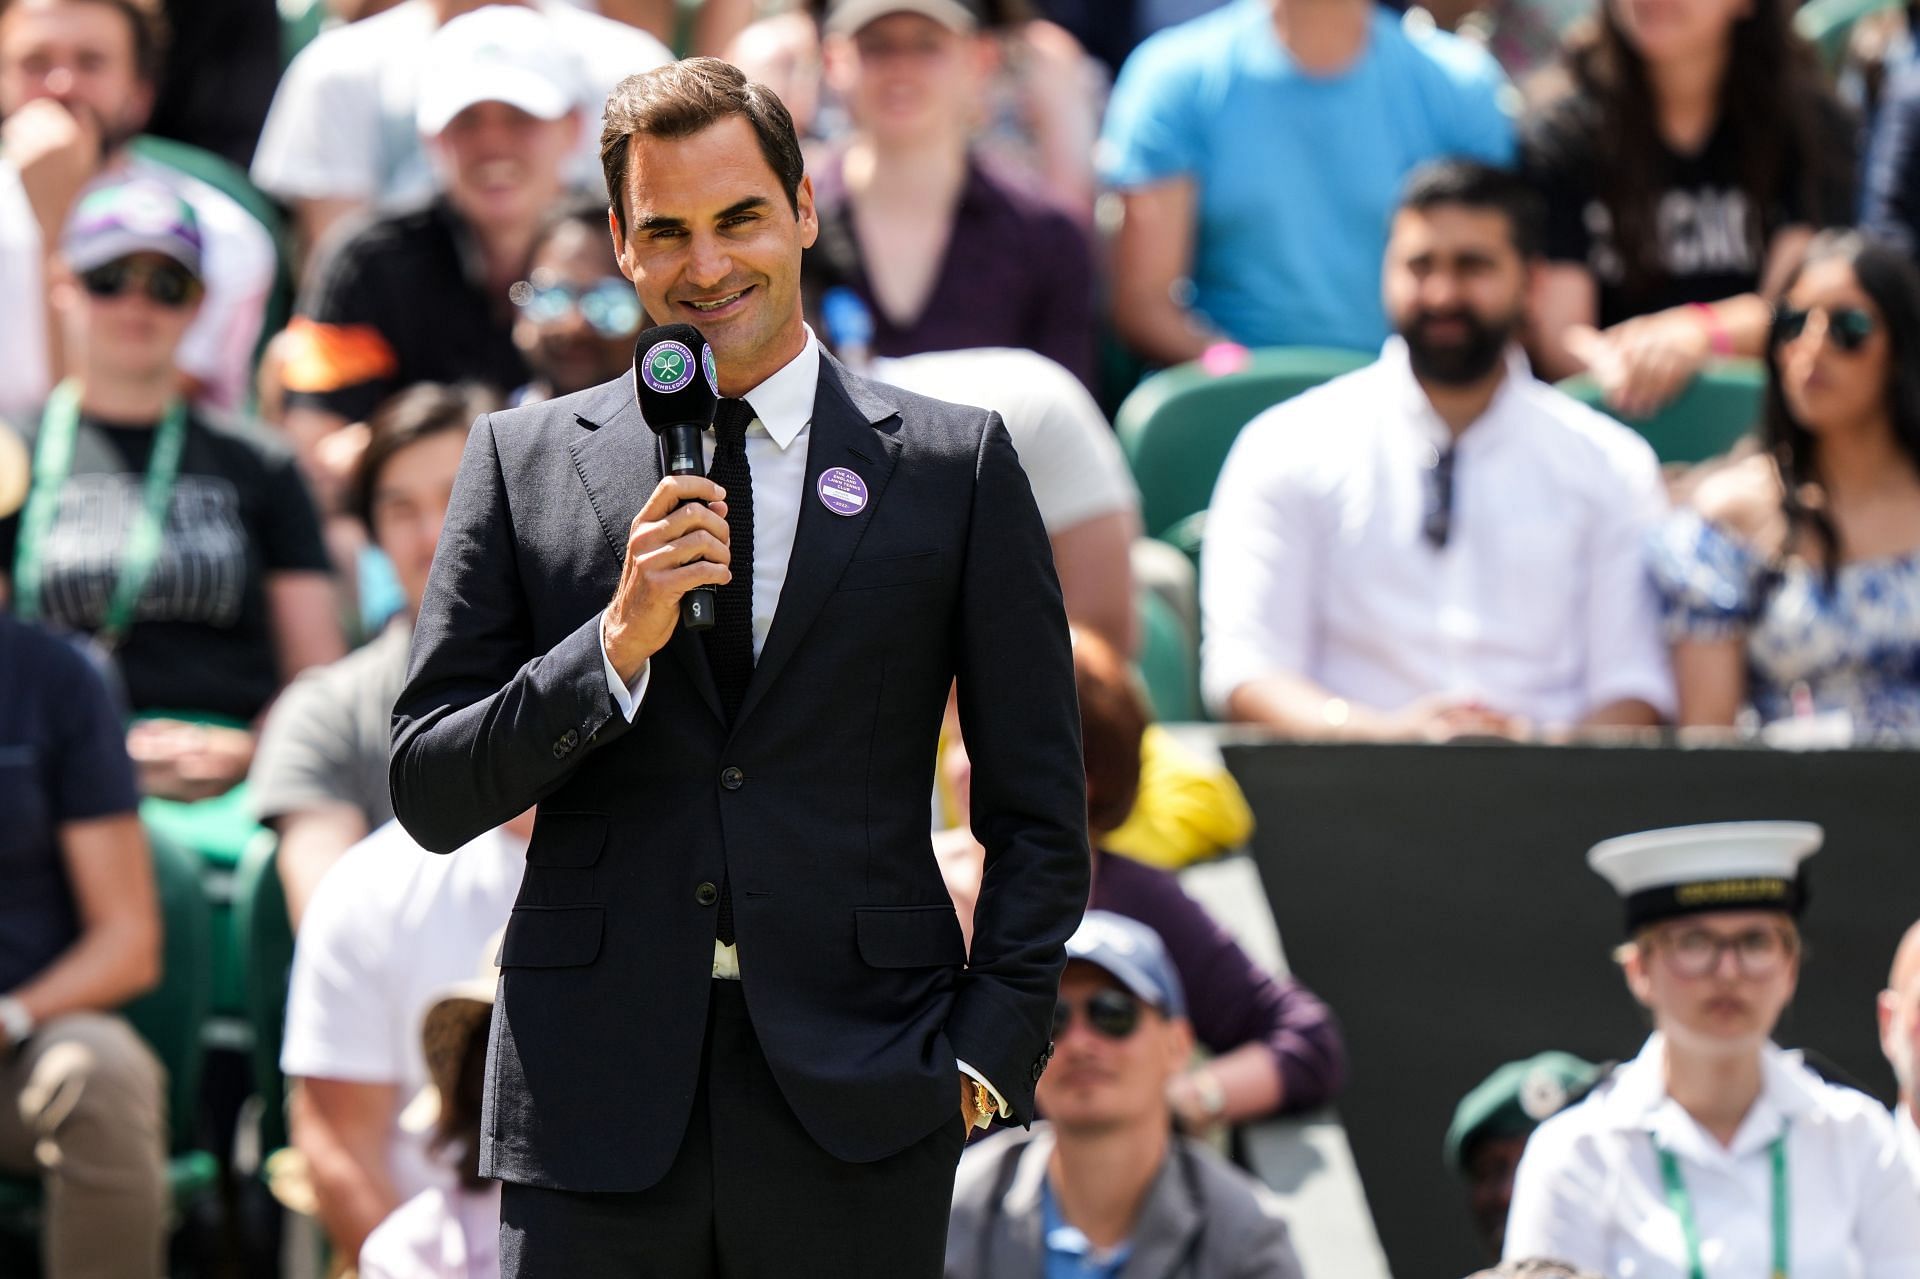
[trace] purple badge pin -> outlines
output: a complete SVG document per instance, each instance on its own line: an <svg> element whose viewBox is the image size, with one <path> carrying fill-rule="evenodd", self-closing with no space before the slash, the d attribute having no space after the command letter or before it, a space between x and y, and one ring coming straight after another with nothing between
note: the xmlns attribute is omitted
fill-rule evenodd
<svg viewBox="0 0 1920 1279"><path fill-rule="evenodd" d="M817 483L817 494L823 505L836 514L851 517L865 509L869 499L869 492L865 481L853 471L843 467L833 467L822 472Z"/></svg>

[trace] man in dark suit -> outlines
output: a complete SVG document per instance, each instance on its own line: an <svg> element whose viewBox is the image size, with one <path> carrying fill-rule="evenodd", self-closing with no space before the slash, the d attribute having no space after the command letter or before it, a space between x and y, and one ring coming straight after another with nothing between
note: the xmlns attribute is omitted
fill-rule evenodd
<svg viewBox="0 0 1920 1279"><path fill-rule="evenodd" d="M798 266L818 227L789 116L774 96L721 62L695 58L626 81L609 99L602 145L621 267L655 321L695 323L713 344L722 403L706 446L709 476L666 477L628 378L475 424L416 629L409 682L396 707L392 779L396 814L422 845L445 852L538 801L526 876L505 935L486 1086L483 1173L503 1180L502 1261L506 1276L937 1276L955 1167L969 1127L998 1113L1029 1123L1060 972L1088 888L1084 790L1067 628L1043 526L998 415L918 397L855 378L822 352L802 321ZM988 854L969 955L929 844L930 799L941 712L954 680L973 763L973 823ZM718 588L717 625L696 635L677 627L679 598L700 584Z"/></svg>

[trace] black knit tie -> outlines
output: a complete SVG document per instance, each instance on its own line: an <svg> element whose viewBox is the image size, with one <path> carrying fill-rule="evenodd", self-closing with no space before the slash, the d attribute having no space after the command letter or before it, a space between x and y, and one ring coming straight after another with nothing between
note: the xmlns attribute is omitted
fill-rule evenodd
<svg viewBox="0 0 1920 1279"><path fill-rule="evenodd" d="M720 399L714 419L715 450L708 477L726 491L731 553L731 581L716 588L716 618L713 627L702 633L708 658L729 724L736 718L753 671L753 494L751 473L745 447L745 431L756 415L748 403L738 399ZM723 876L716 934L721 943L732 945L735 939L730 884Z"/></svg>

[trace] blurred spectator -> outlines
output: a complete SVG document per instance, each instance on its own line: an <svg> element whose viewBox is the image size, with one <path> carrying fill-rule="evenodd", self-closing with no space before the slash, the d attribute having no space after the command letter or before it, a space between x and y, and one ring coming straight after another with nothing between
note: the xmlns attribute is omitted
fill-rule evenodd
<svg viewBox="0 0 1920 1279"><path fill-rule="evenodd" d="M1074 662L1087 776L1089 834L1094 848L1089 910L1111 912L1150 927L1163 944L1182 985L1192 992L1191 1028L1213 1057L1205 1064L1178 1072L1168 1083L1168 1103L1184 1128L1196 1132L1285 1112L1308 1110L1334 1100L1345 1083L1346 1052L1336 1020L1323 1002L1297 980L1269 976L1166 872L1105 851L1105 837L1126 820L1135 803L1147 710L1131 671L1115 650L1082 628L1074 634ZM936 837L936 851L968 936L983 863L983 852L964 830L969 815L962 813L961 829ZM969 787L962 755L948 762L962 771L956 789L964 803Z"/></svg>
<svg viewBox="0 0 1920 1279"><path fill-rule="evenodd" d="M0 1171L15 1177L39 1177L45 1186L41 1246L47 1275L155 1279L162 1275L169 1218L164 1070L146 1045L113 1010L155 985L159 977L161 924L147 842L137 815L138 798L117 712L99 678L74 649L0 611L0 861Z"/></svg>
<svg viewBox="0 0 1920 1279"><path fill-rule="evenodd" d="M1879 997L1878 1010L1882 1047L1900 1085L1895 1117L1902 1153L1911 1172L1920 1181L1920 922L1909 928L1897 949L1886 989Z"/></svg>
<svg viewBox="0 0 1920 1279"><path fill-rule="evenodd" d="M399 580L407 604L370 643L336 662L308 670L290 685L267 716L249 777L251 808L258 819L279 833L277 864L292 922L299 927L316 885L347 849L393 817L387 779L392 708L404 683L413 618L422 596L468 431L476 417L497 407L494 397L474 388L420 384L400 393L375 412L352 487L352 505Z"/></svg>
<svg viewBox="0 0 1920 1279"><path fill-rule="evenodd" d="M1734 822L1636 833L1605 841L1589 851L1588 862L1622 897L1627 941L1615 951L1632 998L1650 1014L1654 1029L1639 1053L1581 1101L1543 1122L1531 1137L1515 1177L1504 1251L1507 1258L1557 1257L1607 1275L1654 1279L1742 1275L1910 1276L1920 1272L1920 1192L1893 1154L1893 1127L1879 1101L1826 1081L1772 1037L1797 988L1805 948L1796 922L1805 901L1802 863L1820 847L1822 830L1805 822Z"/></svg>
<svg viewBox="0 0 1920 1279"><path fill-rule="evenodd" d="M873 352L882 356L995 346L1023 347L1053 358L1091 385L1094 359L1092 260L1085 234L1067 213L988 172L971 150L970 137L984 110L984 89L993 54L975 0L835 0L827 12L827 77L851 111L856 129L844 152L813 173L821 235L806 260L807 287L815 296L836 285L852 289L874 314Z"/></svg>
<svg viewBox="0 0 1920 1279"><path fill-rule="evenodd" d="M479 1176L487 1042L499 975L493 962L499 938L490 938L481 975L442 989L427 1007L418 1034L429 1083L408 1107L432 1133L430 1147L450 1158L459 1177L455 1186L429 1186L403 1204L370 1234L359 1255L359 1279L499 1279L500 1183Z"/></svg>
<svg viewBox="0 0 1920 1279"><path fill-rule="evenodd" d="M162 184L134 180L93 190L76 209L63 245L64 264L51 289L77 376L56 388L36 423L34 495L19 518L0 522L0 564L11 565L14 606L24 616L87 634L113 655L133 712L150 716L128 735L145 793L193 801L222 794L244 777L255 745L250 725L294 674L342 655L343 647L314 510L291 455L257 423L211 416L179 399L176 355L200 305L202 234L191 208ZM171 717L184 711L219 722L190 724Z"/></svg>
<svg viewBox="0 0 1920 1279"><path fill-rule="evenodd" d="M978 154L994 171L1019 176L1086 225L1092 223L1097 185L1093 154L1112 76L1063 26L1033 16L1028 0L982 0L985 31L995 53L985 91L985 117L975 143Z"/></svg>
<svg viewBox="0 0 1920 1279"><path fill-rule="evenodd" d="M813 17L803 9L793 9L760 19L741 31L720 56L737 67L750 81L767 85L788 109L803 149L809 172L818 167L820 141L816 129L819 122L823 71L819 29Z"/></svg>
<svg viewBox="0 0 1920 1279"><path fill-rule="evenodd" d="M57 325L45 307L54 270L50 262L73 208L90 187L139 177L162 182L191 205L202 237L204 300L181 345L177 362L195 400L233 410L247 401L252 364L276 270L276 249L267 230L228 195L201 181L133 152L128 146L146 125L168 39L156 0L0 0L0 309L0 368L0 414L38 409L53 382L73 368L70 352L62 353Z"/></svg>
<svg viewBox="0 0 1920 1279"><path fill-rule="evenodd" d="M1810 733L1827 742L1920 742L1920 458L1920 274L1903 253L1849 232L1820 236L1792 277L1775 326L1763 430L1767 451L1711 474L1658 534L1652 562L1674 648L1681 725L1735 725L1747 709L1774 733Z"/></svg>
<svg viewBox="0 0 1920 1279"><path fill-rule="evenodd" d="M1573 91L1533 121L1523 145L1523 166L1549 208L1546 257L1535 318L1534 350L1543 375L1557 379L1585 369L1595 375L1612 406L1642 416L1668 402L1712 357L1764 355L1770 305L1815 229L1852 220L1854 127L1820 82L1810 53L1790 31L1787 0L1755 0L1736 6L1701 0L1651 7L1624 0L1603 0L1595 35L1568 54Z"/></svg>
<svg viewBox="0 0 1920 1279"><path fill-rule="evenodd" d="M1129 548L1140 532L1138 495L1112 430L1087 390L1056 362L1029 351L1004 348L933 353L874 361L866 373L882 382L935 398L989 408L1001 414L1021 459L1048 535L1069 618L1130 654L1137 638Z"/></svg>
<svg viewBox="0 0 1920 1279"><path fill-rule="evenodd" d="M1490 1256L1498 1258L1502 1251L1515 1171L1532 1130L1590 1090L1603 1071L1568 1053L1551 1051L1502 1065L1460 1100L1443 1142L1446 1162L1467 1181L1474 1225Z"/></svg>
<svg viewBox="0 0 1920 1279"><path fill-rule="evenodd" d="M947 1279L1039 1279L1062 1275L1174 1275L1199 1279L1298 1279L1300 1270L1275 1198L1265 1188L1194 1139L1175 1135L1166 1095L1193 1048L1181 982L1155 932L1140 922L1092 910L1070 940L1053 1025L1054 1057L1038 1085L1037 1105L1046 1118L1027 1131L1009 1130L983 1140L963 1155L957 1174L945 1272Z"/></svg>
<svg viewBox="0 0 1920 1279"><path fill-rule="evenodd" d="M150 127L155 135L176 139L215 153L244 172L248 167L283 68L281 7L252 0L166 0L165 11L172 36Z"/></svg>
<svg viewBox="0 0 1920 1279"><path fill-rule="evenodd" d="M254 182L293 208L306 246L318 246L333 223L354 211L426 199L437 187L417 119L429 93L424 79L435 70L428 49L440 27L483 6L473 0L407 0L386 12L322 32L288 67L264 127L252 170ZM598 120L607 93L623 78L670 61L669 51L649 35L561 0L536 0L527 7L546 19L547 33L532 36L519 24L494 23L474 29L502 41L507 53L529 41L554 61L567 100L584 120ZM560 148L557 165L571 183L589 191L602 189L596 137L586 128L577 137L544 139L543 148ZM468 48L476 65L466 73L471 80L524 79L529 65L477 41Z"/></svg>
<svg viewBox="0 0 1920 1279"><path fill-rule="evenodd" d="M511 287L524 276L538 229L565 191L564 164L582 127L567 50L556 36L560 28L526 7L494 6L454 19L437 33L421 55L416 131L432 143L445 180L445 194L420 205L347 226L316 265L294 322L283 375L288 391L287 429L306 458L327 435L365 416L386 397L415 382L478 382L504 394L527 382L527 369L512 334Z"/></svg>
<svg viewBox="0 0 1920 1279"><path fill-rule="evenodd" d="M323 1226L337 1254L354 1258L371 1231L396 1208L431 1186L454 1188L460 1174L420 1131L401 1121L408 1104L430 1081L420 1039L421 1017L440 989L471 975L473 955L505 924L522 879L533 816L531 811L443 858L418 846L396 822L389 822L346 854L320 883L311 901L296 945L280 1064L292 1085L289 1108L293 1144L307 1160Z"/></svg>
<svg viewBox="0 0 1920 1279"><path fill-rule="evenodd" d="M1403 24L1399 15L1368 0L1239 0L1225 8L1155 35L1130 57L1114 90L1100 146L1101 176L1121 194L1125 215L1114 245L1114 324L1123 341L1148 360L1165 365L1194 359L1221 340L1252 347L1294 344L1374 350L1388 333L1380 302L1381 255L1397 192L1408 173L1425 160L1458 154L1504 164L1513 156L1513 128L1502 102L1509 86L1485 50L1443 32Z"/></svg>
<svg viewBox="0 0 1920 1279"><path fill-rule="evenodd" d="M1203 691L1216 714L1306 736L1428 739L1654 723L1671 708L1671 681L1643 561L1644 540L1665 506L1655 456L1641 437L1533 378L1516 346L1537 251L1534 197L1515 177L1468 162L1442 162L1416 174L1392 223L1384 294L1397 333L1378 362L1266 411L1241 433L1225 463L1210 511L1202 561Z"/></svg>
<svg viewBox="0 0 1920 1279"><path fill-rule="evenodd" d="M1920 63L1910 54L1890 69L1873 122L1863 163L1861 229L1914 255L1920 255Z"/></svg>
<svg viewBox="0 0 1920 1279"><path fill-rule="evenodd" d="M532 380L511 395L511 404L518 406L577 392L621 376L632 366L634 338L647 319L632 285L621 272L609 231L605 200L584 198L550 211L531 249L526 279L513 285L509 293L517 311L511 335L532 373Z"/></svg>
<svg viewBox="0 0 1920 1279"><path fill-rule="evenodd" d="M1565 1262L1542 1258L1530 1258L1504 1262L1491 1268L1477 1272L1468 1279L1606 1279L1595 1272L1580 1269Z"/></svg>

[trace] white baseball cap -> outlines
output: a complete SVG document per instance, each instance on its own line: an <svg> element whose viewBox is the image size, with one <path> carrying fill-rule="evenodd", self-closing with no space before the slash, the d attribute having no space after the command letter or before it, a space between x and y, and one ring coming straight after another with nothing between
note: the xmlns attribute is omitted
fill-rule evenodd
<svg viewBox="0 0 1920 1279"><path fill-rule="evenodd" d="M425 49L416 116L417 127L424 137L437 137L458 114L479 102L503 102L542 120L558 120L576 107L580 77L575 60L559 42L551 23L541 11L521 5L490 5L452 19L436 32Z"/></svg>
<svg viewBox="0 0 1920 1279"><path fill-rule="evenodd" d="M961 34L973 33L981 24L981 15L972 0L838 0L828 8L824 26L830 34L852 34L872 22L894 13L910 13L926 17Z"/></svg>

